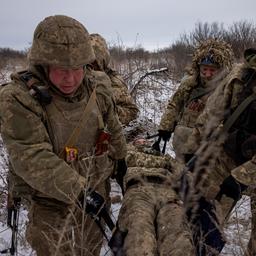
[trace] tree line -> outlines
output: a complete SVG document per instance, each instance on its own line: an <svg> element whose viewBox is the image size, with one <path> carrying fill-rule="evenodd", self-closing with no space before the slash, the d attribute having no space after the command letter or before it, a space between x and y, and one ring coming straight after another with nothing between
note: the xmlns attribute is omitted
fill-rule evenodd
<svg viewBox="0 0 256 256"><path fill-rule="evenodd" d="M256 43L256 25L252 22L244 20L236 22L226 28L223 23L213 22L214 23L202 22L196 23L194 29L190 32L181 34L177 40L168 47L150 52L140 46L133 48L127 48L121 45L114 45L110 46L110 52L117 67L120 62L128 61L131 59L138 63L141 59L145 62L151 61L153 67L157 65L161 67L166 66L171 70L177 80L178 80L182 77L184 70L191 62L192 56L195 48L200 42L210 38L215 38L222 39L229 43L233 49L236 62L241 62L243 59L243 53L246 48L255 47Z"/></svg>
<svg viewBox="0 0 256 256"><path fill-rule="evenodd" d="M152 68L150 69L167 67L172 74L172 78L178 81L183 76L184 70L191 62L191 59L195 48L200 42L209 38L216 38L223 39L231 45L233 49L236 61L239 62L243 60L243 53L246 48L253 47L256 45L256 25L252 22L246 20L235 22L226 28L223 23L213 22L214 23L202 22L196 23L194 29L190 32L181 34L177 40L168 47L151 51L145 50L140 44L132 48L125 46L121 43L109 45L109 49L112 57L111 66L128 79L138 68L142 69L146 66ZM0 68L4 66L9 59L26 58L27 50L22 51L18 51L8 48L0 48Z"/></svg>

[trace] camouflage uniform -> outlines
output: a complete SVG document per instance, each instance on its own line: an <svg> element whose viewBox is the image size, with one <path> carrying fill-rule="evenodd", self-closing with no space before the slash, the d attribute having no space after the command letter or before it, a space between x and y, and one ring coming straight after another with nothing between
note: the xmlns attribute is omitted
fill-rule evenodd
<svg viewBox="0 0 256 256"><path fill-rule="evenodd" d="M116 113L111 94L109 90L111 80L102 72L91 71L84 67L84 79L74 95L65 95L52 84L48 77L48 65L54 65L66 68L74 68L84 66L92 61L94 57L87 30L78 21L66 16L57 15L48 17L39 23L35 31L33 43L28 57L29 61L29 71L11 75L12 81L0 89L0 107L1 133L5 144L8 150L13 173L19 181L23 181L30 194L29 224L27 230L27 239L38 256L49 255L99 255L102 241L102 234L92 219L85 214L83 209L77 207L78 197L87 187L98 191L102 196L106 197L105 185L113 169L113 160L125 158L126 152L126 145ZM108 151L96 156L95 151L96 140L104 127L108 129L112 136ZM95 87L97 101L87 115L86 122L82 117L90 97ZM78 149L78 156L69 161L64 153L66 146ZM44 104L40 101L46 92L52 97L50 104ZM76 132L75 139L68 145L73 132ZM25 79L28 74L33 77L27 81ZM35 82L34 87L29 88L29 83ZM39 89L42 94L37 94Z"/></svg>
<svg viewBox="0 0 256 256"><path fill-rule="evenodd" d="M212 81L204 81L200 76L199 67L202 60L208 56L212 59L214 63L218 66L220 70L225 68L230 69L233 55L232 49L229 44L228 44L223 41L213 39L209 39L199 45L195 52L193 58L191 71L183 79L178 89L169 101L166 109L161 119L159 130L169 131L174 133L173 138L173 146L177 159L183 160L183 155L189 153L187 147L187 140L192 131L198 116L204 109L206 101L215 88L216 84Z"/></svg>
<svg viewBox="0 0 256 256"><path fill-rule="evenodd" d="M138 112L139 111L132 98L128 91L127 86L122 78L116 71L112 70L109 66L110 58L110 54L106 42L104 38L98 34L91 34L90 37L96 58L96 61L92 65L95 70L104 71L109 77L111 81L112 88L115 101L119 118L122 124L127 125L132 120L136 119Z"/></svg>
<svg viewBox="0 0 256 256"><path fill-rule="evenodd" d="M125 177L125 182L126 190L123 201L118 220L120 230L129 230L125 239L124 246L124 251L126 256L141 255L184 255L185 250L187 255L194 255L190 236L183 218L183 213L182 204L175 192L171 189L171 185L177 172L181 169L174 160L169 156L158 156L143 152L129 145L127 159L128 167L128 171Z"/></svg>
<svg viewBox="0 0 256 256"><path fill-rule="evenodd" d="M255 209L255 188L256 164L254 140L252 140L256 134L255 121L255 99L236 120L232 126L225 135L222 143L216 152L216 160L211 169L205 188L206 196L210 199L214 199L217 194L220 190L220 186L224 179L230 175L243 185L252 186L253 195L252 198L252 233L249 245L249 255L256 255L256 233L255 226L256 222ZM229 117L247 97L255 93L256 81L255 70L256 72L256 50L248 49L245 53L245 64L237 64L226 78L221 83L209 99L204 111L198 118L196 127L190 140L196 142L200 138L199 134L205 133L204 129L206 122L208 125L207 134L217 129L222 129L224 123ZM221 201L222 215L226 218L233 203L233 199L224 196Z"/></svg>

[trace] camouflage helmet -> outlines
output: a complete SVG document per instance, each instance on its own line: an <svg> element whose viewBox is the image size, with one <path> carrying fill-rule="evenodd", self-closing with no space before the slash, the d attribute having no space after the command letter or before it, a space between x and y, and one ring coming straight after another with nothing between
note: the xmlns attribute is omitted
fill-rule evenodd
<svg viewBox="0 0 256 256"><path fill-rule="evenodd" d="M206 40L202 42L197 46L193 55L192 62L192 67L197 73L199 70L199 65L202 64L212 64L216 65L221 68L226 68L230 69L231 68L234 56L233 51L230 45L224 41L219 39L212 39L212 38Z"/></svg>
<svg viewBox="0 0 256 256"><path fill-rule="evenodd" d="M91 43L96 57L96 62L101 71L103 71L108 67L110 60L110 55L107 44L105 40L101 35L97 34L90 34Z"/></svg>
<svg viewBox="0 0 256 256"><path fill-rule="evenodd" d="M54 16L50 16L46 18L38 24L34 32L33 43L28 55L29 64L34 65L52 65L64 67L69 68L80 67L90 63L95 59L95 57L90 41L89 34L85 27L81 23L74 19L70 17L62 15L56 15Z"/></svg>

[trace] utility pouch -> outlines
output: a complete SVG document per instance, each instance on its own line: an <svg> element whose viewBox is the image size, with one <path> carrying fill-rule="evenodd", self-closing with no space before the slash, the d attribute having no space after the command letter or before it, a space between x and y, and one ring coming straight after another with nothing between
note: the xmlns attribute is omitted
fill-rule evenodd
<svg viewBox="0 0 256 256"><path fill-rule="evenodd" d="M111 137L110 133L105 130L102 130L99 135L97 140L96 143L95 155L97 156L101 155L106 152L108 151L110 141Z"/></svg>

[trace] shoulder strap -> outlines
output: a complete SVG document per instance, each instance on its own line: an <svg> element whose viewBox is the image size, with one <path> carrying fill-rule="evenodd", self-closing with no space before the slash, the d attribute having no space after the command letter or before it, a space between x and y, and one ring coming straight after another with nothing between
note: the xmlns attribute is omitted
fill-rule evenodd
<svg viewBox="0 0 256 256"><path fill-rule="evenodd" d="M190 97L188 103L190 103L192 101L202 97L202 96L206 95L212 91L213 91L213 88L204 88L201 87L193 89Z"/></svg>
<svg viewBox="0 0 256 256"><path fill-rule="evenodd" d="M252 94L245 99L235 110L232 114L226 121L224 124L223 129L223 131L224 133L229 131L229 130L240 115L249 105L252 101L256 100L256 94L253 90L253 94Z"/></svg>

